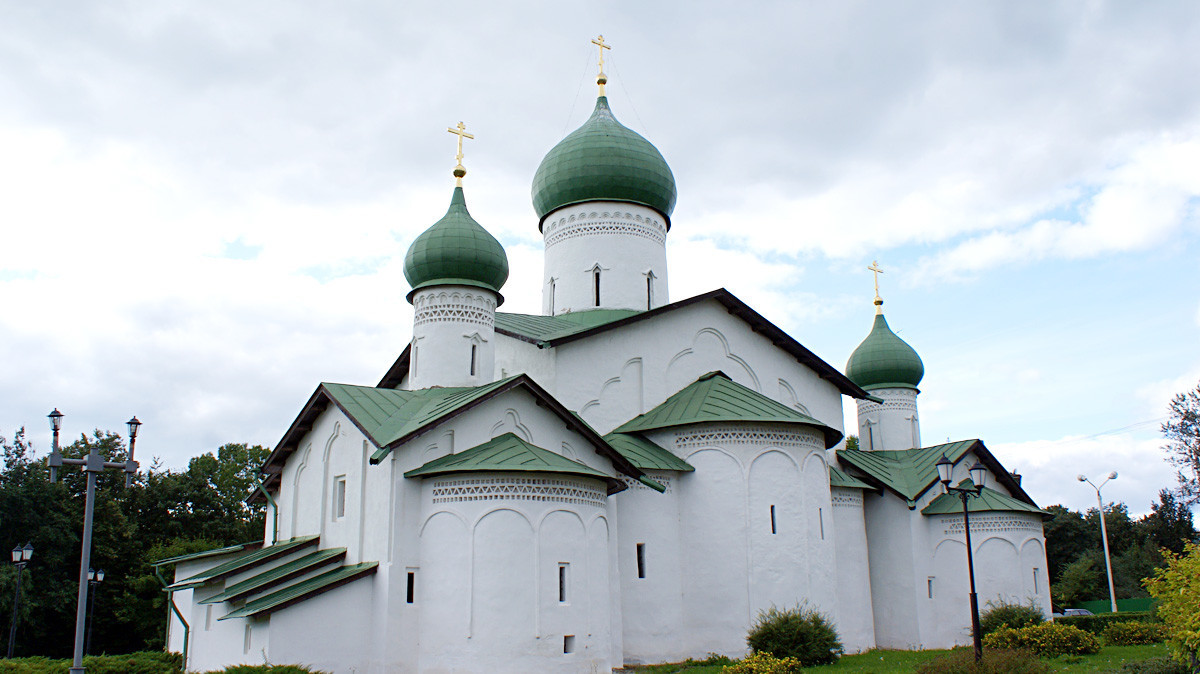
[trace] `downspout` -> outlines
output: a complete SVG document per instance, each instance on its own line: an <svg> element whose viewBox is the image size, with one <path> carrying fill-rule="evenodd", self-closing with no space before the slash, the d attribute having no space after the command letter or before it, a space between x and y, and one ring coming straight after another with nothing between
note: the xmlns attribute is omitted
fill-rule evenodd
<svg viewBox="0 0 1200 674"><path fill-rule="evenodd" d="M181 671L187 672L188 647L190 632L190 626L176 605L173 599L173 591L167 590L170 584L163 577L159 566L154 567L155 574L162 585L167 594L169 610L168 615L168 630L164 645L164 650L169 652L169 627L170 613L174 612L182 624L184 629Z"/></svg>
<svg viewBox="0 0 1200 674"><path fill-rule="evenodd" d="M272 509L272 522L273 526L271 544L276 544L278 540L278 508L277 503L270 493L265 488L264 483L260 476L256 481L256 489L262 493L268 501Z"/></svg>

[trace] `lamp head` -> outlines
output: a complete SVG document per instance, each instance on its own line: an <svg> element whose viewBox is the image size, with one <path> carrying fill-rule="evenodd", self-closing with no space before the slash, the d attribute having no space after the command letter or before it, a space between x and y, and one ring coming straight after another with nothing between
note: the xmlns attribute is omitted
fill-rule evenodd
<svg viewBox="0 0 1200 674"><path fill-rule="evenodd" d="M131 441L135 439L142 423L134 415L127 423L129 433L129 437Z"/></svg>
<svg viewBox="0 0 1200 674"><path fill-rule="evenodd" d="M34 550L31 542L27 542L27 543L22 550L22 561L29 561L32 557Z"/></svg>
<svg viewBox="0 0 1200 674"><path fill-rule="evenodd" d="M941 458L935 463L938 473L940 482L944 485L949 485L953 468L953 463L943 454Z"/></svg>
<svg viewBox="0 0 1200 674"><path fill-rule="evenodd" d="M12 561L15 563L22 561L23 552L21 547L19 545L13 549L11 554L12 556Z"/></svg>
<svg viewBox="0 0 1200 674"><path fill-rule="evenodd" d="M981 491L984 486L987 474L987 469L982 463L977 461L969 470L972 481L977 490Z"/></svg>
<svg viewBox="0 0 1200 674"><path fill-rule="evenodd" d="M95 580L98 582L103 582L105 575L105 571L102 569L98 569L95 574Z"/></svg>
<svg viewBox="0 0 1200 674"><path fill-rule="evenodd" d="M1081 482L1085 482L1087 481L1087 477L1083 474L1079 474L1078 476L1077 474L1077 480Z"/></svg>
<svg viewBox="0 0 1200 674"><path fill-rule="evenodd" d="M50 420L52 431L57 432L61 429L61 420L64 415L56 408L47 416Z"/></svg>
<svg viewBox="0 0 1200 674"><path fill-rule="evenodd" d="M1107 476L1109 480L1117 479L1116 478L1118 477L1118 473L1115 471L1113 471Z"/></svg>
<svg viewBox="0 0 1200 674"><path fill-rule="evenodd" d="M89 567L87 574L87 577L89 581L93 581L95 580L96 572L94 569Z"/></svg>

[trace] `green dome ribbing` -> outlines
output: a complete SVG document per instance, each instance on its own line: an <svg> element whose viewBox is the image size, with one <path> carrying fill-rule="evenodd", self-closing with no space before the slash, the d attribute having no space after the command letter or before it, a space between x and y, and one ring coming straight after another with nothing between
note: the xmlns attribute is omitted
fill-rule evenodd
<svg viewBox="0 0 1200 674"><path fill-rule="evenodd" d="M875 315L873 327L866 339L855 349L846 366L846 375L856 384L866 390L885 388L916 388L924 374L923 363L914 349L891 331L882 313Z"/></svg>
<svg viewBox="0 0 1200 674"><path fill-rule="evenodd" d="M499 293L509 274L508 261L502 245L471 217L466 207L463 189L456 186L448 212L413 242L405 257L404 274L414 290L407 295L410 303L415 290L434 285L462 285L480 287Z"/></svg>
<svg viewBox="0 0 1200 674"><path fill-rule="evenodd" d="M652 208L664 216L668 227L677 196L676 185L672 172L660 152L642 136L620 124L609 109L606 97L600 96L591 116L584 124L561 141L545 156L534 176L532 194L533 205L541 223L549 213L563 206L588 201L612 201L636 203Z"/></svg>

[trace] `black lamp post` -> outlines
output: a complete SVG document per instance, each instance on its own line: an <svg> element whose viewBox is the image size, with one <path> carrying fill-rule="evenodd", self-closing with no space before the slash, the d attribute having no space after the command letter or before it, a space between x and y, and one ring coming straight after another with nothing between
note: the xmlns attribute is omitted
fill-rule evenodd
<svg viewBox="0 0 1200 674"><path fill-rule="evenodd" d="M969 470L974 488L963 488L950 486L953 463L944 455L936 464L940 480L947 492L958 496L962 502L970 587L970 601L973 642L976 663L982 659L982 648L978 606L973 567L973 559L968 510L968 496L980 496L986 477L986 468L977 461Z"/></svg>
<svg viewBox="0 0 1200 674"><path fill-rule="evenodd" d="M90 646L92 642L92 627L95 617L95 609L96 597L99 585L104 580L105 572L103 569L98 570L88 569L88 581L90 589L89 596L91 606L88 612L87 629L85 647L85 654L90 655Z"/></svg>
<svg viewBox="0 0 1200 674"><path fill-rule="evenodd" d="M24 547L18 546L12 550L12 561L17 569L17 575L12 618L6 658L12 658L13 656L18 619L18 612L20 597L20 588L22 573L32 556L34 549L31 543L27 543Z"/></svg>
<svg viewBox="0 0 1200 674"><path fill-rule="evenodd" d="M126 473L126 486L130 485L139 465L133 458L135 441L141 422L134 416L127 424L129 431L129 448L125 462L106 462L100 457L97 445L93 444L86 458L82 459L64 458L59 452L58 439L62 415L56 408L49 416L53 433L52 451L48 459L51 481L57 481L58 469L64 465L82 466L87 475L87 489L85 502L83 536L81 547L81 562L77 603L73 665L69 670L69 674L86 674L82 662L85 644L85 629L88 601L91 544L96 484L98 475L106 469L120 469Z"/></svg>

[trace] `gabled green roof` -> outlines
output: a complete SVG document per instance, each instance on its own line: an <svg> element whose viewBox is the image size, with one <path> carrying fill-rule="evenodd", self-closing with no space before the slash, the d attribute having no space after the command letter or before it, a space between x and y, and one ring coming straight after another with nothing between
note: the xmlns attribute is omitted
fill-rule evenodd
<svg viewBox="0 0 1200 674"><path fill-rule="evenodd" d="M253 542L249 543L241 544L214 549L181 555L152 562L152 566L160 566L210 557L223 555L241 551L248 548L256 548L261 546L261 542Z"/></svg>
<svg viewBox="0 0 1200 674"><path fill-rule="evenodd" d="M596 309L587 311L571 312L549 316L503 313L497 312L495 319L496 329L529 338L534 341L543 342L564 337L632 316L642 312L635 310L613 309Z"/></svg>
<svg viewBox="0 0 1200 674"><path fill-rule="evenodd" d="M828 449L843 438L840 432L810 417L732 381L727 375L719 371L706 374L653 409L614 429L620 433L675 427L690 424L720 422L767 422L806 425L822 431Z"/></svg>
<svg viewBox="0 0 1200 674"><path fill-rule="evenodd" d="M1032 513L1048 516L1046 512L1026 503L997 491L984 487L979 496L968 496L967 503L968 512L1019 512ZM920 512L925 515L953 515L962 513L962 502L959 497L948 493L944 493L936 498ZM958 487L966 489L972 489L976 486L969 478L961 482Z"/></svg>
<svg viewBox="0 0 1200 674"><path fill-rule="evenodd" d="M956 462L977 445L983 444L973 439L916 449L888 451L838 450L837 455L838 459L864 472L909 501L914 501L939 479L935 463L944 455L952 462Z"/></svg>
<svg viewBox="0 0 1200 674"><path fill-rule="evenodd" d="M334 548L326 550L319 550L268 570L225 588L223 592L198 602L202 604L219 603L227 601L234 601L293 579L322 566L341 562L346 553L346 548Z"/></svg>
<svg viewBox="0 0 1200 674"><path fill-rule="evenodd" d="M164 589L172 591L194 587L241 572L245 571L309 545L317 545L319 541L319 536L313 535L293 538L254 551L243 555L171 585Z"/></svg>
<svg viewBox="0 0 1200 674"><path fill-rule="evenodd" d="M286 587L273 593L246 603L243 607L223 616L219 620L248 617L276 612L311 597L328 591L362 577L375 573L378 566L377 561L340 567L301 582Z"/></svg>
<svg viewBox="0 0 1200 674"><path fill-rule="evenodd" d="M834 466L829 466L829 481L831 487L870 489L876 488L847 474Z"/></svg>
<svg viewBox="0 0 1200 674"><path fill-rule="evenodd" d="M609 494L624 487L620 481L598 470L527 442L512 433L506 433L487 442L461 452L440 457L405 473L405 477L429 477L453 473L476 472L524 472L565 474L603 480L610 486Z"/></svg>
<svg viewBox="0 0 1200 674"><path fill-rule="evenodd" d="M923 363L914 349L891 330L881 312L874 317L872 330L860 345L855 349L847 363L846 374L853 382L868 391L883 388L916 388L924 374Z"/></svg>
<svg viewBox="0 0 1200 674"><path fill-rule="evenodd" d="M442 218L417 237L408 249L404 264L404 273L413 290L407 295L410 302L415 291L424 287L450 284L480 287L499 293L509 274L508 262L502 245L471 217L466 207L463 190L460 186L455 188L448 211Z"/></svg>
<svg viewBox="0 0 1200 674"><path fill-rule="evenodd" d="M688 472L694 472L694 467L668 450L647 439L639 433L622 433L614 432L603 437L606 441L623 456L641 470L658 470Z"/></svg>
<svg viewBox="0 0 1200 674"><path fill-rule="evenodd" d="M613 201L637 203L658 211L667 221L668 228L677 196L676 185L672 172L660 152L642 136L622 125L614 118L605 96L600 96L591 117L579 128L567 136L546 154L535 173L532 190L532 200L539 219L539 227L549 213L563 206L588 201Z"/></svg>

